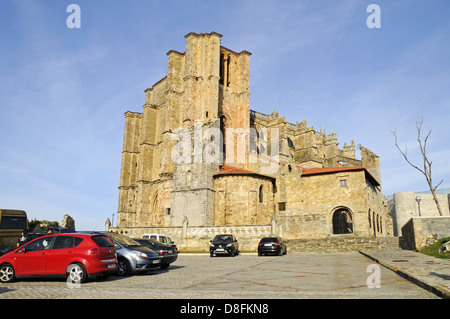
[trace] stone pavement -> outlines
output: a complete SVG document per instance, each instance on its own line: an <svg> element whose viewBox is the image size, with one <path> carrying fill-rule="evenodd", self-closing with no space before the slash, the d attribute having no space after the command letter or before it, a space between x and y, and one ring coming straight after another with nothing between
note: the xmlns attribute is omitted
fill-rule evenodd
<svg viewBox="0 0 450 319"><path fill-rule="evenodd" d="M93 280L78 286L68 286L64 279L48 279L40 278L20 280L16 282L0 285L0 301L16 299L84 299L153 299L157 300L168 299L215 299L219 300L258 299L268 300L277 299L293 300L306 299L439 299L436 294L417 285L391 271L358 252L344 252L342 253L297 253L284 256L269 256L259 257L255 254L242 254L236 257L209 257L209 254L180 254L178 260L166 270L154 270L147 274L125 277L112 276L102 280ZM380 287L368 286L374 281L368 280L378 273ZM397 253L394 258L401 258Z"/></svg>
<svg viewBox="0 0 450 319"><path fill-rule="evenodd" d="M443 298L450 299L450 260L446 259L440 259L409 250L403 250L399 249L387 250L372 249L360 251L360 253L382 265L421 287L430 291Z"/></svg>

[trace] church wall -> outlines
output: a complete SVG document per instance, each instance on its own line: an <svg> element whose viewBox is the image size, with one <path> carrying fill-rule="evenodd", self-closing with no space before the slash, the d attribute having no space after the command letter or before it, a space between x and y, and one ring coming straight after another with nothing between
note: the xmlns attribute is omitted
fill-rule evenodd
<svg viewBox="0 0 450 319"><path fill-rule="evenodd" d="M218 164L198 163L177 164L173 182L173 188L171 194L171 215L170 226L182 226L185 221L191 226L204 226L211 225L212 219L214 200L214 191L212 175L218 171Z"/></svg>
<svg viewBox="0 0 450 319"><path fill-rule="evenodd" d="M155 226L169 226L170 224L170 205L170 196L172 188L172 179L163 179L152 182L147 182L141 181L136 191L136 196L135 200L136 206L136 212L134 226L144 227Z"/></svg>
<svg viewBox="0 0 450 319"><path fill-rule="evenodd" d="M273 186L272 182L269 178L241 175L227 175L225 176L218 176L214 178L215 199L213 225L217 226L230 225L270 225L274 211ZM259 194L262 189L262 195Z"/></svg>
<svg viewBox="0 0 450 319"><path fill-rule="evenodd" d="M371 235L368 220L368 210L371 209L384 217L386 214L386 209L376 204L376 201L369 202L367 191L368 183L362 170L357 172L345 172L339 173L308 176L303 176L300 178L286 177L286 211L278 213L282 235L288 238L316 238L325 237L333 234L333 227L332 223L333 213L340 208L346 208L351 212L353 227L353 233L357 236L367 236ZM346 181L345 187L340 186L342 180Z"/></svg>

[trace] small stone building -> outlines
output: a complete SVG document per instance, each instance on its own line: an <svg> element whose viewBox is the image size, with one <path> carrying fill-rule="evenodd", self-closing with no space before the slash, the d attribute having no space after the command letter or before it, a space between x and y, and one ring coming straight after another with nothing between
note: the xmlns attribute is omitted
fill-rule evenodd
<svg viewBox="0 0 450 319"><path fill-rule="evenodd" d="M264 114L250 109L250 51L236 52L221 45L222 35L214 32L198 34L192 32L186 35L186 52L169 50L167 75L146 91L143 112L126 112L117 219L117 226L113 230L139 237L142 233L163 232L170 235L185 249L205 249L213 235L220 232L233 232L242 243L252 249L259 237L275 234L287 239L324 238L339 236L383 237L392 235L392 224L381 189L379 157L366 148L361 146L361 159L357 159L354 141L339 148L336 133L327 134L308 126L306 120L294 124L288 122L275 111L271 114Z"/></svg>

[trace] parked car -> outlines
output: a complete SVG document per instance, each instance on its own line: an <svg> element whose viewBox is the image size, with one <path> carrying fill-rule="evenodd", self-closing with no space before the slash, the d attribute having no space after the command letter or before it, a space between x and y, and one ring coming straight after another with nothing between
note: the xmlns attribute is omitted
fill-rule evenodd
<svg viewBox="0 0 450 319"><path fill-rule="evenodd" d="M143 234L141 238L144 239L152 239L160 242L166 244L172 245L176 247L175 243L174 242L169 236L161 234Z"/></svg>
<svg viewBox="0 0 450 319"><path fill-rule="evenodd" d="M7 283L13 281L17 278L29 276L62 276L68 278L74 282L85 282L89 277L96 276L106 276L116 271L117 267L116 251L113 243L106 236L99 234L86 234L69 233L63 234L46 235L35 239L16 249L0 257L0 282Z"/></svg>
<svg viewBox="0 0 450 319"><path fill-rule="evenodd" d="M111 232L104 233L114 242L117 254L118 264L117 275L121 276L125 276L133 274L147 272L153 269L160 268L161 259L156 252L146 247L139 244L139 243L127 236Z"/></svg>
<svg viewBox="0 0 450 319"><path fill-rule="evenodd" d="M216 235L213 240L210 241L210 256L213 257L215 253L216 255L221 254L227 254L231 256L234 256L239 254L239 245L237 240L234 235L228 234L219 234L221 235Z"/></svg>
<svg viewBox="0 0 450 319"><path fill-rule="evenodd" d="M153 239L134 239L135 241L144 246L149 248L154 251L158 253L161 258L161 262L160 269L167 269L170 265L172 263L176 261L178 257L178 250L171 245L165 244Z"/></svg>
<svg viewBox="0 0 450 319"><path fill-rule="evenodd" d="M258 244L258 256L260 256L264 254L270 254L279 255L279 256L287 254L287 251L286 242L281 239L282 238L276 237L263 237Z"/></svg>

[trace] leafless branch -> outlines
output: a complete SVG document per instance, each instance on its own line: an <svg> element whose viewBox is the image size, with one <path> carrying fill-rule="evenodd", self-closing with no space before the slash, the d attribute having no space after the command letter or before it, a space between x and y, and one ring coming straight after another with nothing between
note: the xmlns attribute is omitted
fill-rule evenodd
<svg viewBox="0 0 450 319"><path fill-rule="evenodd" d="M407 147L405 147L405 151L402 151L398 144L398 138L397 140L396 130L392 131L395 138L395 145L404 158L408 164L414 168L419 171L424 175L426 179L435 202L439 213L442 217L442 213L435 191L439 185L443 182L443 178L436 186L433 187L432 176L432 171L431 169L432 165L432 161L429 160L426 153L426 149L428 140L431 134L432 130L430 130L422 142L421 135L422 128L423 122L423 116L421 121L416 123L417 135L417 139L422 156L423 162L423 169L421 169L410 161L407 154Z"/></svg>

